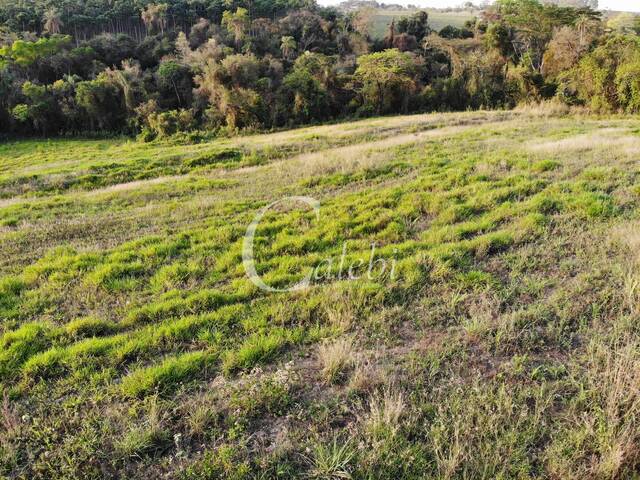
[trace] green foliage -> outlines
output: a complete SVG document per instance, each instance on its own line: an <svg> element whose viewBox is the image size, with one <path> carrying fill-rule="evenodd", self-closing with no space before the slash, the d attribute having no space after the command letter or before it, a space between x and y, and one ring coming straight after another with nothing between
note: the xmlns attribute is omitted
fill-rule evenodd
<svg viewBox="0 0 640 480"><path fill-rule="evenodd" d="M80 82L76 87L76 101L79 107L83 109L93 129L97 129L104 130L113 129L117 130L122 128L123 113L119 106L121 102L116 88L102 77L93 80Z"/></svg>
<svg viewBox="0 0 640 480"><path fill-rule="evenodd" d="M575 99L588 105L596 111L608 111L625 110L631 112L637 112L639 108L637 74L640 58L640 40L636 37L616 36L609 39L606 43L584 57L576 67L565 75L562 95Z"/></svg>
<svg viewBox="0 0 640 480"><path fill-rule="evenodd" d="M12 110L12 114L14 118L20 122L27 122L30 117L29 110L29 106L25 104L17 104Z"/></svg>
<svg viewBox="0 0 640 480"><path fill-rule="evenodd" d="M473 38L474 35L473 32L465 28L460 28L449 25L440 30L441 31L437 34L441 37L450 39L459 38L457 39Z"/></svg>
<svg viewBox="0 0 640 480"><path fill-rule="evenodd" d="M174 135L179 132L185 132L191 130L194 126L194 119L192 110L175 110L162 112L158 113L154 112L147 116L146 121L149 130L151 134L152 138L164 138Z"/></svg>
<svg viewBox="0 0 640 480"><path fill-rule="evenodd" d="M395 110L400 106L401 110L406 111L412 95L415 91L417 85L416 80L419 70L411 54L394 49L362 56L358 58L358 67L354 75L362 83L361 92L366 102L364 106L373 108L379 114Z"/></svg>
<svg viewBox="0 0 640 480"><path fill-rule="evenodd" d="M615 82L619 102L626 112L631 113L636 113L640 112L640 48L633 59L617 68Z"/></svg>
<svg viewBox="0 0 640 480"><path fill-rule="evenodd" d="M636 105L633 67L604 79L608 88L615 83L606 95L577 94L563 75L591 51L609 40L599 13L584 4L568 7L531 0L503 0L487 8L485 18L462 27L458 19L455 26L438 23L439 35L429 26L429 15L441 18L442 12L420 10L397 20L385 40L371 40L367 35L369 15L351 15L317 6L312 0L257 1L246 5L240 2L172 0L164 3L119 1L115 6L99 0L97 4L70 6L57 0L43 5L40 0L18 8L8 4L0 5L0 20L12 34L0 51L3 84L0 117L3 127L14 133L73 134L88 132L139 134L144 141L175 136L186 140L194 138L183 133L198 129L221 133L288 126L356 115L363 116L419 111L503 108L552 97L556 93L569 103L587 103L595 109L611 110L612 94L623 98L622 110L635 111ZM26 81L45 89L46 94L31 98L22 91ZM43 35L17 39L24 28ZM385 47L412 54L389 53Z"/></svg>
<svg viewBox="0 0 640 480"><path fill-rule="evenodd" d="M296 59L293 69L283 80L283 89L289 105L293 105L293 111L287 111L286 115L292 120L300 123L325 119L331 116L331 112L341 108L336 103L335 94L331 91L340 83L335 70L335 58L319 53L312 53L307 51Z"/></svg>
<svg viewBox="0 0 640 480"><path fill-rule="evenodd" d="M429 14L425 11L421 10L410 16L401 18L397 23L397 28L399 33L405 33L416 38L417 41L421 41L425 37L431 32L429 25Z"/></svg>
<svg viewBox="0 0 640 480"><path fill-rule="evenodd" d="M16 40L12 45L0 48L0 57L2 62L12 61L22 67L28 67L44 59L57 53L71 44L71 36L52 35L54 36L47 38L41 38L34 42L20 40Z"/></svg>

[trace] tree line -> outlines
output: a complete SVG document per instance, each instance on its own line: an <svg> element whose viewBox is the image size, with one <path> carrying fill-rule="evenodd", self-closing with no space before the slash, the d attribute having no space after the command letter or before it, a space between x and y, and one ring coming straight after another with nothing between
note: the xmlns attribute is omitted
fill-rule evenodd
<svg viewBox="0 0 640 480"><path fill-rule="evenodd" d="M45 0L20 2L0 1L0 131L5 133L48 135L98 133L139 133L145 141L182 132L278 128L344 118L400 113L512 107L520 103L554 98L571 105L581 105L598 112L640 112L640 21L633 30L622 34L607 30L601 13L588 6L570 7L530 0L499 0L463 27L448 26L438 32L431 29L427 12L421 11L391 23L384 39L371 38L372 13L369 8L347 13L317 5L314 0L168 0L161 4L142 0Z"/></svg>

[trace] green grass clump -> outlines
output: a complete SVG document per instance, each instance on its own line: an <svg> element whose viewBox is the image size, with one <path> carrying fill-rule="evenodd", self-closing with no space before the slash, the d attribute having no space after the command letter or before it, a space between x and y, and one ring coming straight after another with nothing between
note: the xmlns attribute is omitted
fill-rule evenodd
<svg viewBox="0 0 640 480"><path fill-rule="evenodd" d="M19 296L26 287L26 283L21 279L17 277L5 277L0 280L0 314L4 317L11 317L18 313L16 309L19 303Z"/></svg>
<svg viewBox="0 0 640 480"><path fill-rule="evenodd" d="M251 336L235 349L228 352L224 358L222 367L224 372L228 374L241 370L249 370L258 364L267 362L272 359L287 346L301 342L304 338L304 332L299 329L289 330L279 329L275 329L267 335L262 334L258 334Z"/></svg>
<svg viewBox="0 0 640 480"><path fill-rule="evenodd" d="M544 160L534 164L532 167L533 172L542 173L552 171L556 169L560 166L559 162L552 160Z"/></svg>
<svg viewBox="0 0 640 480"><path fill-rule="evenodd" d="M182 297L179 292L173 292L178 297L169 294L169 299L156 303L151 304L137 309L131 310L124 322L127 325L132 325L156 322L171 317L195 314L211 311L223 306L241 302L248 299L246 295L239 294L227 294L212 290L202 290L197 293Z"/></svg>
<svg viewBox="0 0 640 480"><path fill-rule="evenodd" d="M51 345L53 340L59 335L59 330L47 324L33 323L23 325L18 329L4 334L0 339L0 378L11 376L15 376L19 371L22 365L47 348Z"/></svg>
<svg viewBox="0 0 640 480"><path fill-rule="evenodd" d="M119 327L116 323L99 319L94 317L87 317L74 320L66 324L64 328L67 334L75 338L92 337L102 336L119 331Z"/></svg>
<svg viewBox="0 0 640 480"><path fill-rule="evenodd" d="M212 165L219 163L224 163L240 161L243 154L239 149L229 148L222 148L218 150L209 151L203 154L198 155L192 158L185 159L184 164L185 166L191 168Z"/></svg>
<svg viewBox="0 0 640 480"><path fill-rule="evenodd" d="M122 379L121 390L124 395L130 397L136 397L155 392L167 393L178 387L181 382L188 380L199 374L216 358L214 354L207 352L191 352L165 359L158 365L136 369Z"/></svg>
<svg viewBox="0 0 640 480"><path fill-rule="evenodd" d="M119 453L126 458L150 455L157 453L170 446L171 442L170 434L166 430L150 427L140 427L129 432L122 438L117 441L116 448Z"/></svg>

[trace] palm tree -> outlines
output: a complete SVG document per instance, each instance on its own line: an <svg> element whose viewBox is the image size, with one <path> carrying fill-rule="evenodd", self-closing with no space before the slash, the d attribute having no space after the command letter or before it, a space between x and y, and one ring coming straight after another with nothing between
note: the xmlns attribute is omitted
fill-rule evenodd
<svg viewBox="0 0 640 480"><path fill-rule="evenodd" d="M143 94L142 77L142 71L138 62L131 60L124 60L122 63L122 69L111 68L107 68L104 73L109 82L114 85L122 91L125 105L128 111L134 111L138 103L138 97Z"/></svg>
<svg viewBox="0 0 640 480"><path fill-rule="evenodd" d="M293 36L283 36L281 40L281 50L285 59L290 59L292 54L295 50L297 48L297 44Z"/></svg>
<svg viewBox="0 0 640 480"><path fill-rule="evenodd" d="M149 4L146 8L141 11L141 18L146 28L148 33L159 29L163 33L166 26L166 15L168 8L168 4Z"/></svg>
<svg viewBox="0 0 640 480"><path fill-rule="evenodd" d="M235 13L228 10L223 13L222 24L226 27L228 31L233 33L236 46L237 49L240 49L241 43L245 35L249 20L249 17L247 9L239 7Z"/></svg>
<svg viewBox="0 0 640 480"><path fill-rule="evenodd" d="M46 33L53 34L59 34L61 29L65 25L61 20L57 10L54 8L50 8L46 10L43 16L43 28Z"/></svg>
<svg viewBox="0 0 640 480"><path fill-rule="evenodd" d="M393 48L395 37L396 30L395 29L395 18L393 18L392 21L389 26L388 32L385 38L384 39L385 45L389 48Z"/></svg>
<svg viewBox="0 0 640 480"><path fill-rule="evenodd" d="M578 31L580 35L580 44L582 45L584 42L584 37L587 30L592 23L592 19L588 16L583 14L578 17L575 23L575 26Z"/></svg>

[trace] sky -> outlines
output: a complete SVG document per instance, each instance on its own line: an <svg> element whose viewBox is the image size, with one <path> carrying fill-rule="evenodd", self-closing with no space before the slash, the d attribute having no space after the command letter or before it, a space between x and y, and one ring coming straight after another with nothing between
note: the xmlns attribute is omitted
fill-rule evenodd
<svg viewBox="0 0 640 480"><path fill-rule="evenodd" d="M436 7L440 8L449 7L455 7L465 2L462 0L377 0L381 3L400 4L411 4L418 5L422 7ZM600 0L599 3L601 9L607 9L625 11L631 11L640 12L640 0ZM323 5L334 5L339 3L343 0L319 0L319 3ZM474 3L481 3L479 0Z"/></svg>

